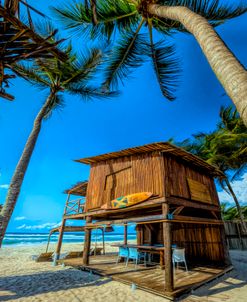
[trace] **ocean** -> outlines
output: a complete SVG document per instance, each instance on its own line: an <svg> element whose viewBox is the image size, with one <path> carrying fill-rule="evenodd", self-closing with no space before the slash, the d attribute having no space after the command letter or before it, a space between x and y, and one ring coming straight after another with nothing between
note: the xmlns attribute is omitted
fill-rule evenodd
<svg viewBox="0 0 247 302"><path fill-rule="evenodd" d="M46 244L47 242L49 233L7 233L4 238L3 242L3 246L16 246L31 245ZM76 233L64 233L63 238L64 243L84 243L84 234ZM113 232L111 233L105 233L105 242L123 241L123 233L118 233ZM97 233L92 233L92 242L98 241L102 241L102 236L100 231ZM58 239L58 233L51 235L50 243L57 243ZM136 234L128 234L128 240L132 240L136 239Z"/></svg>

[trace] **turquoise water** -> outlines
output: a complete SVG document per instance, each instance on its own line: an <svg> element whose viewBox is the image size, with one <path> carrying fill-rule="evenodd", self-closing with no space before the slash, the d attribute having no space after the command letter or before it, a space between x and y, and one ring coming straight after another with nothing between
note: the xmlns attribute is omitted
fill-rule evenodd
<svg viewBox="0 0 247 302"><path fill-rule="evenodd" d="M49 233L7 233L4 238L3 242L3 246L29 245L32 245L43 244L47 243ZM84 234L78 233L65 233L63 237L63 242L66 243L80 243L84 242ZM105 241L107 242L118 241L123 241L123 234L119 233L113 233L106 233L105 236ZM102 241L102 236L99 231L98 234L94 233L92 235L92 242L96 241ZM58 237L58 233L52 235L50 241L52 243L57 243ZM128 234L128 239L131 240L136 239L136 234Z"/></svg>

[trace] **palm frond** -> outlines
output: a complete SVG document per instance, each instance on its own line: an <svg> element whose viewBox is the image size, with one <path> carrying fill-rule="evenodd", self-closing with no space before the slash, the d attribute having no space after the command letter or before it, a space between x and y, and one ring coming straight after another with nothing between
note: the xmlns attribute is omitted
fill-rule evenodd
<svg viewBox="0 0 247 302"><path fill-rule="evenodd" d="M70 75L63 83L63 85L67 85L69 83L75 83L82 82L80 81L86 82L92 79L92 77L95 73L95 72L99 70L99 67L102 62L103 56L104 55L101 49L97 48L91 48L91 49L86 52L88 53L81 53L77 55L77 59L72 63L72 69L73 69Z"/></svg>
<svg viewBox="0 0 247 302"><path fill-rule="evenodd" d="M246 171L247 167L247 163L244 164L236 171L235 172L231 178L231 182L236 180L237 179Z"/></svg>
<svg viewBox="0 0 247 302"><path fill-rule="evenodd" d="M94 98L101 99L107 99L118 96L120 92L116 91L104 91L98 88L92 87L88 85L78 84L70 84L69 87L68 92L69 94L78 96L81 98L85 101L90 101L94 99Z"/></svg>
<svg viewBox="0 0 247 302"><path fill-rule="evenodd" d="M178 85L179 72L180 70L178 61L175 57L175 50L174 46L166 45L163 41L156 43L153 42L152 25L150 20L148 26L149 30L150 42L149 47L150 45L150 55L152 59L153 64L155 73L162 93L168 100L173 101L175 98L174 94Z"/></svg>
<svg viewBox="0 0 247 302"><path fill-rule="evenodd" d="M185 28L182 26L180 22L169 19L163 19L156 16L152 16L152 24L155 29L162 34L165 34L169 36L172 35L177 29L177 31L186 32Z"/></svg>
<svg viewBox="0 0 247 302"><path fill-rule="evenodd" d="M136 68L142 65L144 61L144 55L147 54L146 48L145 37L144 35L139 33L144 21L143 19L135 32L129 32L124 34L119 40L117 44L112 50L107 60L108 65L105 72L105 80L103 84L104 89L109 89L109 87L117 87L119 79L123 82L124 79L129 77L131 73L132 69Z"/></svg>
<svg viewBox="0 0 247 302"><path fill-rule="evenodd" d="M54 94L50 101L49 106L46 111L46 113L44 117L44 119L47 119L51 117L52 113L56 110L62 110L64 108L65 104L64 100L62 95L58 94Z"/></svg>
<svg viewBox="0 0 247 302"><path fill-rule="evenodd" d="M63 23L67 29L71 29L79 35L88 36L93 39L98 38L105 38L109 39L115 30L116 28L120 31L125 30L131 30L137 23L140 19L140 17L137 11L136 7L127 0L107 0L109 1L102 0L98 0L96 5L97 15L97 24L93 24L92 21L93 13L86 3L76 3L67 5L60 8L52 8L58 17Z"/></svg>
<svg viewBox="0 0 247 302"><path fill-rule="evenodd" d="M48 37L50 37L49 41L54 42L58 41L59 40L58 31L54 26L54 25L51 21L47 20L42 20L42 23L41 21L37 21L34 23L34 27L35 31L36 32L41 36L46 39Z"/></svg>
<svg viewBox="0 0 247 302"><path fill-rule="evenodd" d="M33 85L41 89L45 89L50 87L50 84L48 80L45 75L40 74L38 70L32 64L28 64L16 63L11 66L12 71L18 75L19 76L23 78Z"/></svg>
<svg viewBox="0 0 247 302"><path fill-rule="evenodd" d="M226 20L237 17L247 12L247 6L244 2L239 4L232 0L231 3L223 4L221 0L159 0L159 4L173 6L185 6L189 8L193 11L199 14L208 19L211 24L215 26L221 24Z"/></svg>

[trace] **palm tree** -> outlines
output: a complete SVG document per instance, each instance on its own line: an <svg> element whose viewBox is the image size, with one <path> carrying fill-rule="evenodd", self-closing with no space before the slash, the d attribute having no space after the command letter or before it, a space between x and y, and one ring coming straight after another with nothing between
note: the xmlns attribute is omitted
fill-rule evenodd
<svg viewBox="0 0 247 302"><path fill-rule="evenodd" d="M165 38L177 31L190 33L195 37L215 74L236 107L245 125L247 126L247 73L245 69L228 48L213 28L232 18L239 16L247 11L247 5L228 4L223 4L218 0L119 0L98 0L95 7L95 0L89 9L87 2L79 3L71 3L61 8L53 8L68 29L75 30L79 33L88 35L92 38L105 37L110 40L117 30L120 37L112 51L106 76L105 88L117 84L118 80L129 76L131 68L136 68L143 63L145 55L152 59L155 72L163 95L170 100L174 100L176 73L178 69L178 63L174 57L174 47L168 46L162 41L154 42L153 29L163 34ZM97 19L94 15L97 10ZM146 28L148 33L146 38Z"/></svg>
<svg viewBox="0 0 247 302"><path fill-rule="evenodd" d="M241 207L237 197L231 185L231 181L233 181L246 169L247 165L246 159L247 157L247 129L243 123L236 110L233 110L231 106L225 108L221 108L220 114L221 120L216 130L210 133L200 133L192 136L195 138L192 141L188 139L178 144L188 151L200 157L221 170L224 174L226 178L220 179L220 183L225 190L232 196L236 205L240 221L244 232L247 233L247 229ZM229 171L234 171L233 177L228 175Z"/></svg>
<svg viewBox="0 0 247 302"><path fill-rule="evenodd" d="M43 60L38 60L29 65L16 64L12 69L19 75L23 77L34 85L40 87L49 91L49 95L37 115L34 121L33 127L27 141L21 156L13 174L5 202L1 210L0 217L0 246L19 195L25 174L41 129L43 120L47 119L55 109L63 107L64 102L63 95L65 92L71 95L76 95L87 101L94 98L110 97L116 93L103 92L89 85L89 82L95 74L102 61L102 50L93 48L86 54L78 56L72 53L71 47L68 47L66 52L68 56L68 61L62 62L55 58Z"/></svg>
<svg viewBox="0 0 247 302"><path fill-rule="evenodd" d="M236 207L231 206L227 203L221 203L221 212L224 220L227 221L231 221L237 219L238 219L239 216ZM245 219L247 218L247 206L241 206L241 209Z"/></svg>

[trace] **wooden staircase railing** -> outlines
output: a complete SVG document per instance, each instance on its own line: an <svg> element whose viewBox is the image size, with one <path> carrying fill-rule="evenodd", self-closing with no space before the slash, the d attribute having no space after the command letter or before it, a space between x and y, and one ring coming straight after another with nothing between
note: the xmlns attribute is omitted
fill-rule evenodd
<svg viewBox="0 0 247 302"><path fill-rule="evenodd" d="M64 211L64 215L70 215L83 213L84 209L85 199L85 197L83 197L78 199L72 200L67 200Z"/></svg>

